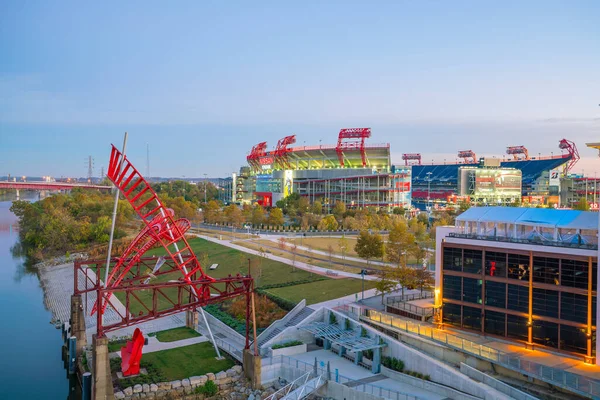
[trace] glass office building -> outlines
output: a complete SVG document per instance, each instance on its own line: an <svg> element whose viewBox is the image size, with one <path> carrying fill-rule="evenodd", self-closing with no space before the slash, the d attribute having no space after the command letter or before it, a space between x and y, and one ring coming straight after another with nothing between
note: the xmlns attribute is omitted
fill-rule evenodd
<svg viewBox="0 0 600 400"><path fill-rule="evenodd" d="M439 241L437 249L440 268L436 276L437 301L440 308L439 318L445 324L520 341L529 346L540 345L566 352L581 354L589 362L594 362L597 309L597 234L598 214L580 211L499 207L472 208L459 216L454 229L448 229Z"/></svg>

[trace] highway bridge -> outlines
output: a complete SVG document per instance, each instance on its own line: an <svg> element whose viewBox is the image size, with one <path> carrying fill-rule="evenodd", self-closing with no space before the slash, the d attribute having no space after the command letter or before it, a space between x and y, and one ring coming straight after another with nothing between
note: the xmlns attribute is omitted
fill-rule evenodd
<svg viewBox="0 0 600 400"><path fill-rule="evenodd" d="M82 183L50 182L16 182L0 181L0 189L12 189L17 190L17 194L21 190L49 191L64 190L70 190L76 188L94 189L106 191L111 191L112 186L97 185Z"/></svg>

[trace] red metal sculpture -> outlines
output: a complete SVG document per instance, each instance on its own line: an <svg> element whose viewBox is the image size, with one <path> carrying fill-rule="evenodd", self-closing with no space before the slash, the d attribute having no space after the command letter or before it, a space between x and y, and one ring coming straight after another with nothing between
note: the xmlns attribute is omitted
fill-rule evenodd
<svg viewBox="0 0 600 400"><path fill-rule="evenodd" d="M121 360L122 358L121 367L123 376L130 376L140 374L140 363L142 355L142 350L145 340L140 329L136 327L132 340L126 342L126 346L121 348Z"/></svg>
<svg viewBox="0 0 600 400"><path fill-rule="evenodd" d="M359 151L361 155L362 166L365 167L367 163L365 145L365 140L371 137L371 128L345 128L340 130L338 138L338 142L336 147L336 151L340 165L340 166L344 167L344 152L349 151Z"/></svg>

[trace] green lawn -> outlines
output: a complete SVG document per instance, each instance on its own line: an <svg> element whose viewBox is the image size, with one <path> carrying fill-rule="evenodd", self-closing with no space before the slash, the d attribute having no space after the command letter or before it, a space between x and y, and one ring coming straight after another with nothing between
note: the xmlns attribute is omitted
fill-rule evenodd
<svg viewBox="0 0 600 400"><path fill-rule="evenodd" d="M210 372L214 373L229 369L236 364L229 357L222 360L217 360L215 351L210 341L198 344L167 350L145 354L142 356L142 360L150 363L161 372L165 379L169 381L178 380L190 377L203 375Z"/></svg>
<svg viewBox="0 0 600 400"><path fill-rule="evenodd" d="M181 327L158 332L154 336L161 342L172 342L180 340L192 338L201 336L202 335L193 329L186 327Z"/></svg>
<svg viewBox="0 0 600 400"><path fill-rule="evenodd" d="M125 340L120 340L118 341L109 341L108 346L109 353L110 352L119 352L120 355L120 352L121 348L125 346L127 341Z"/></svg>
<svg viewBox="0 0 600 400"><path fill-rule="evenodd" d="M199 238L194 238L188 241L198 257L202 253L209 253L209 263L203 267L210 276L217 278L222 278L239 273L246 274L248 270L248 258L250 258L253 266L252 274L255 278L255 287L302 280L321 279L321 276L291 266L280 262L252 255L215 243ZM360 280L349 279L339 280L328 279L313 283L269 290L274 294L289 300L297 302L305 298L310 305L361 291ZM160 276L153 280L152 283L164 282L179 279L182 275L177 271L172 273ZM146 312L145 308L133 297L130 300L130 308L132 313ZM151 292L142 290L135 294L147 304L152 304ZM169 307L170 303L161 297L157 298L160 309ZM160 248L149 251L147 255L164 255L164 250ZM125 293L115 293L121 302L125 303ZM172 297L176 296L176 289L168 289L164 290ZM208 270L208 266L215 263L220 264L216 270ZM365 280L365 290L374 286Z"/></svg>
<svg viewBox="0 0 600 400"><path fill-rule="evenodd" d="M268 289L268 292L280 297L296 302L306 299L307 304L314 304L360 292L362 289L362 284L360 279L352 279L340 279L336 280L332 279L282 288ZM376 282L370 281L365 281L365 290L373 288Z"/></svg>

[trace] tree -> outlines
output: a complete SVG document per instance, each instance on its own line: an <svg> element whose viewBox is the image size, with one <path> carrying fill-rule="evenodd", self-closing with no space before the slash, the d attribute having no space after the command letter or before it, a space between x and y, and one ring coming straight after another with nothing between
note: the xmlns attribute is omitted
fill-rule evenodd
<svg viewBox="0 0 600 400"><path fill-rule="evenodd" d="M394 289L396 285L395 281L388 279L392 274L389 268L384 268L381 273L378 280L376 281L375 286L376 292L381 295L381 301L384 305L384 295Z"/></svg>
<svg viewBox="0 0 600 400"><path fill-rule="evenodd" d="M280 249L285 251L287 247L287 243L285 238L284 237L280 237L278 240L278 246Z"/></svg>
<svg viewBox="0 0 600 400"><path fill-rule="evenodd" d="M207 252L203 252L199 254L198 259L198 260L203 268L203 269L207 269L209 266L209 255Z"/></svg>
<svg viewBox="0 0 600 400"><path fill-rule="evenodd" d="M269 214L268 223L272 225L279 226L283 225L284 223L284 218L282 209L278 208L272 208Z"/></svg>
<svg viewBox="0 0 600 400"><path fill-rule="evenodd" d="M264 221L264 210L262 206L258 205L256 205L252 211L252 214L251 221L253 225L261 225Z"/></svg>
<svg viewBox="0 0 600 400"><path fill-rule="evenodd" d="M419 288L422 296L424 290L431 290L435 284L435 280L432 272L424 268L419 268L415 270L415 275L414 280L415 286Z"/></svg>
<svg viewBox="0 0 600 400"><path fill-rule="evenodd" d="M459 212L461 213L467 211L471 206L471 205L468 201L462 200L459 203Z"/></svg>
<svg viewBox="0 0 600 400"><path fill-rule="evenodd" d="M292 266L295 267L296 257L298 250L298 246L294 243L290 246L290 250L292 254ZM294 268L293 267L292 272L294 272L297 270Z"/></svg>
<svg viewBox="0 0 600 400"><path fill-rule="evenodd" d="M402 296L404 296L404 291L406 287L411 287L415 286L415 269L409 267L405 265L401 265L394 269L392 273L394 278L401 286L402 292Z"/></svg>
<svg viewBox="0 0 600 400"><path fill-rule="evenodd" d="M336 201L332 211L332 213L338 221L342 221L343 216L346 212L346 205L344 202L340 201Z"/></svg>
<svg viewBox="0 0 600 400"><path fill-rule="evenodd" d="M574 208L575 210L588 211L590 210L590 207L586 197L581 197Z"/></svg>
<svg viewBox="0 0 600 400"><path fill-rule="evenodd" d="M399 220L395 221L390 231L386 248L388 260L395 263L399 266L406 265L407 254L415 242L415 236L409 231L407 223L403 218Z"/></svg>
<svg viewBox="0 0 600 400"><path fill-rule="evenodd" d="M404 207L400 206L401 207L395 207L392 212L393 212L394 215L402 215L402 217L405 213L405 211Z"/></svg>
<svg viewBox="0 0 600 400"><path fill-rule="evenodd" d="M346 251L348 248L348 241L345 236L342 236L338 241L338 249L339 247L341 254L342 252L342 257L345 261L345 255Z"/></svg>
<svg viewBox="0 0 600 400"><path fill-rule="evenodd" d="M323 207L321 201L318 201L318 200L314 202L311 208L312 213L313 213L317 215L321 215L323 212Z"/></svg>
<svg viewBox="0 0 600 400"><path fill-rule="evenodd" d="M224 215L227 221L231 224L236 227L241 227L244 222L244 217L242 212L238 206L234 204L229 205L231 206L226 207L224 211Z"/></svg>
<svg viewBox="0 0 600 400"><path fill-rule="evenodd" d="M338 229L339 225L334 216L333 215L329 215L325 217L319 222L317 229L323 231L334 231Z"/></svg>
<svg viewBox="0 0 600 400"><path fill-rule="evenodd" d="M371 234L367 231L362 230L360 233L355 246L355 251L359 256L367 261L368 266L370 259L375 258L379 258L383 256L384 252L384 245L380 235L376 234Z"/></svg>
<svg viewBox="0 0 600 400"><path fill-rule="evenodd" d="M356 230L360 227L359 226L355 218L351 216L348 216L343 219L343 223L342 224L344 229L349 230Z"/></svg>
<svg viewBox="0 0 600 400"><path fill-rule="evenodd" d="M221 222L222 215L221 214L221 210L219 205L216 201L212 200L206 204L205 211L205 222L212 224L216 223Z"/></svg>
<svg viewBox="0 0 600 400"><path fill-rule="evenodd" d="M306 197L301 197L298 202L298 212L302 215L307 212L309 211L310 203L309 199Z"/></svg>
<svg viewBox="0 0 600 400"><path fill-rule="evenodd" d="M329 259L330 268L332 264L332 259L334 251L334 249L332 245L330 243L327 248Z"/></svg>

